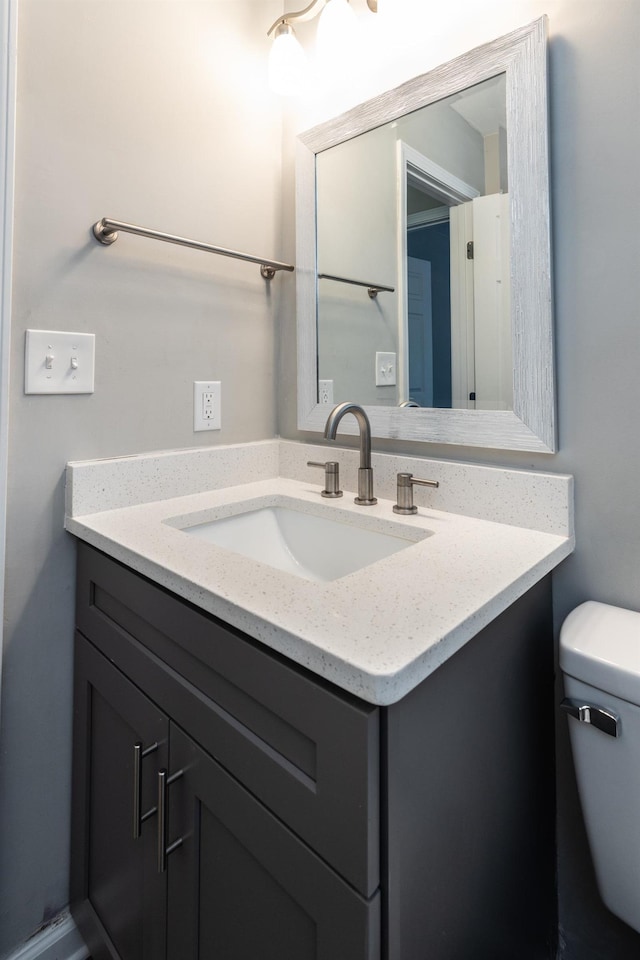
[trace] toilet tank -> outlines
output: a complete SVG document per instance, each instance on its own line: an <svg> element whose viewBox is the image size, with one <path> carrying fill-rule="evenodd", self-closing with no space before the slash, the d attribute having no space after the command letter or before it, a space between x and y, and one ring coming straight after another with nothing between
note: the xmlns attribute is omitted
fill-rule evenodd
<svg viewBox="0 0 640 960"><path fill-rule="evenodd" d="M609 909L640 933L640 613L590 601L579 606L567 618L560 633L560 666L564 675L565 709L582 717L569 716L569 728L579 793L600 895Z"/></svg>

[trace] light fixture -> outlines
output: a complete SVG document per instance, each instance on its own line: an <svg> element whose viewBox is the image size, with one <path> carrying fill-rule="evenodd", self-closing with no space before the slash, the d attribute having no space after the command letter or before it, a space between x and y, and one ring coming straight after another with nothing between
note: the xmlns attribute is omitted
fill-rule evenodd
<svg viewBox="0 0 640 960"><path fill-rule="evenodd" d="M319 18L317 30L316 43L318 57L325 62L332 60L338 63L342 62L349 54L349 50L355 40L357 27L357 18L348 0L330 0L325 6Z"/></svg>
<svg viewBox="0 0 640 960"><path fill-rule="evenodd" d="M311 0L310 4L300 11L285 13L275 21L267 32L268 36L274 35L274 41L269 57L268 71L270 88L275 92L285 95L297 93L306 85L306 58L293 29L292 22L304 22L312 19L322 13L318 29L318 42L323 58L329 58L332 49L336 56L345 55L353 33L356 19L348 0ZM365 0L371 12L377 12L377 0Z"/></svg>
<svg viewBox="0 0 640 960"><path fill-rule="evenodd" d="M270 88L277 94L286 95L305 87L307 78L307 64L304 52L296 37L292 26L287 21L283 20L275 24L274 42L269 55L268 64L268 80Z"/></svg>

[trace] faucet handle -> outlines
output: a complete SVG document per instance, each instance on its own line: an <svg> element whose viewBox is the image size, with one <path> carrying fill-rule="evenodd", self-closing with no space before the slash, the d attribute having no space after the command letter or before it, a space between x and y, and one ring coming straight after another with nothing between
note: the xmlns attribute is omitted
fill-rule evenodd
<svg viewBox="0 0 640 960"><path fill-rule="evenodd" d="M409 515L417 513L417 507L413 502L413 485L419 485L436 487L440 486L438 481L420 479L415 477L410 473L401 472L397 474L397 502L393 507L393 511L398 514Z"/></svg>
<svg viewBox="0 0 640 960"><path fill-rule="evenodd" d="M338 498L343 496L343 492L339 487L339 463L336 461L318 462L314 461L308 461L306 466L318 467L325 470L325 488L321 492L321 496L328 498Z"/></svg>

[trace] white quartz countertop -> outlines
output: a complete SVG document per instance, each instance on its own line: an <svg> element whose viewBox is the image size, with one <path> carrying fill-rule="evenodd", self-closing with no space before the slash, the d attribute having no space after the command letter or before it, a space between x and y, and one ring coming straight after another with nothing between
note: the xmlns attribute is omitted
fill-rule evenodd
<svg viewBox="0 0 640 960"><path fill-rule="evenodd" d="M392 513L393 500L383 498L373 507L357 507L348 493L338 502L320 498L321 476L313 472L314 482L277 476L203 491L81 514L83 497L70 495L65 528L78 537L340 687L372 703L385 706L403 697L573 550L570 521L566 532L542 531L421 506L416 516L400 517ZM256 498L276 499L289 496L352 524L366 512L366 522L389 533L401 527L429 535L393 555L331 582L310 582L187 534L179 526L211 519L229 512L230 505ZM318 454L311 447L302 456ZM112 472L115 460L106 462Z"/></svg>

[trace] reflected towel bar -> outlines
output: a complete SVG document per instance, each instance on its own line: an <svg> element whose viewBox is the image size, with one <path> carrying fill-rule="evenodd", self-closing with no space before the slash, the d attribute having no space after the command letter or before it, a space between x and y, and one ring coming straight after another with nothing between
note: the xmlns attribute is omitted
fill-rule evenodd
<svg viewBox="0 0 640 960"><path fill-rule="evenodd" d="M189 247L211 253L259 264L261 276L268 281L274 278L276 272L281 270L291 272L295 269L293 265L258 257L165 233L108 218L103 218L93 225L93 234L98 241L105 245L110 245L117 239L119 231Z"/></svg>
<svg viewBox="0 0 640 960"><path fill-rule="evenodd" d="M371 299L376 299L378 292L395 292L395 288L388 286L355 280L323 273L319 273L317 279L326 279L358 286L366 287L368 294Z"/></svg>

